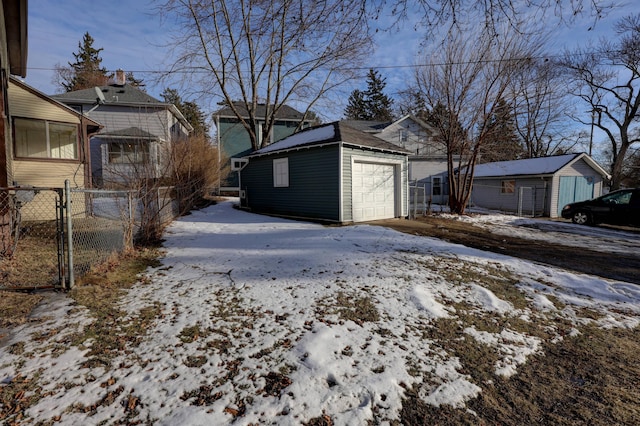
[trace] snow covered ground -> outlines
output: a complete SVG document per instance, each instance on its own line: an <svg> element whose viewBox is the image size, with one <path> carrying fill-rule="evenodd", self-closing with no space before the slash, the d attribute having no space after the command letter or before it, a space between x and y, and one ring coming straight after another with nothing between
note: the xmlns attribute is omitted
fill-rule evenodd
<svg viewBox="0 0 640 426"><path fill-rule="evenodd" d="M72 337L93 321L86 311L65 297L53 298L36 312L44 321L25 324L0 351L0 386L28 378L41 384L39 401L29 408L23 423L55 421L59 424L117 424L125 420L167 425L300 424L327 414L336 425L361 425L374 418L384 424L398 418L405 389L413 387L427 404L461 406L481 392L481 387L462 371L460 359L450 351L448 342L435 337L438 324L457 324L470 345L490 345L499 356L492 373L498 376L512 376L532 353L539 352L545 333L552 342L577 333L584 322L594 321L601 327L638 327L640 318L640 287L629 283L608 281L427 238L403 234L383 227L363 225L332 227L251 214L233 209L231 202L224 202L180 219L167 230L163 265L148 271L148 279L129 290L118 307L134 319L149 306L160 306L161 312L149 326L140 330L141 341L118 354L110 366L86 365L88 347L74 345ZM565 321L549 321L544 334L534 335L516 327L490 331L464 321L469 317L510 317L524 323L542 323L553 318ZM493 215L473 219L485 226L509 226L528 235L543 235L533 228ZM601 312L596 321L579 316L582 307ZM637 235L619 237L637 249ZM518 287L520 297L502 289ZM605 250L618 248L618 239ZM570 329L552 325L569 323Z"/></svg>

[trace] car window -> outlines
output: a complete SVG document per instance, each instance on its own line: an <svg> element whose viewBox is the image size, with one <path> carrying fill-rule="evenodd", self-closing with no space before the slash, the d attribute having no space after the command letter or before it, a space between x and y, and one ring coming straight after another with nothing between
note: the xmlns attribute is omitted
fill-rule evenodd
<svg viewBox="0 0 640 426"><path fill-rule="evenodd" d="M632 191L624 191L612 193L602 198L605 203L616 204L629 204L631 199Z"/></svg>

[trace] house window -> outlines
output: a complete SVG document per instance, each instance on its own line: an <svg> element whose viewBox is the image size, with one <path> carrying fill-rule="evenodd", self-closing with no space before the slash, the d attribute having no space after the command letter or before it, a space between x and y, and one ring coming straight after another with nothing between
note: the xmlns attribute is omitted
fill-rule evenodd
<svg viewBox="0 0 640 426"><path fill-rule="evenodd" d="M75 124L60 123L34 119L14 118L14 125L16 150L16 157L37 158L70 159L78 159L78 128Z"/></svg>
<svg viewBox="0 0 640 426"><path fill-rule="evenodd" d="M501 194L514 194L515 192L515 180L505 180L501 181Z"/></svg>
<svg viewBox="0 0 640 426"><path fill-rule="evenodd" d="M274 187L289 187L289 175L288 158L281 158L279 159L273 159L273 169Z"/></svg>
<svg viewBox="0 0 640 426"><path fill-rule="evenodd" d="M437 196L442 195L442 178L440 177L433 177L432 186L432 195Z"/></svg>
<svg viewBox="0 0 640 426"><path fill-rule="evenodd" d="M408 131L404 129L399 131L400 133L400 141L403 142L407 142L408 140Z"/></svg>
<svg viewBox="0 0 640 426"><path fill-rule="evenodd" d="M108 155L109 163L118 164L136 164L147 163L149 160L149 144L146 142L120 142L118 143L112 143L108 144Z"/></svg>

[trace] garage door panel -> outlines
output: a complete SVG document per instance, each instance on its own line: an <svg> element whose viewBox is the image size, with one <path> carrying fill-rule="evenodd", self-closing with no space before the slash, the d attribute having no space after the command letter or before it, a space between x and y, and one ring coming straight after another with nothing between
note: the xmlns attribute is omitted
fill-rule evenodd
<svg viewBox="0 0 640 426"><path fill-rule="evenodd" d="M383 164L354 162L352 181L353 183L353 221L362 221L382 219L395 217L395 193L396 189L395 180L395 166L392 164Z"/></svg>

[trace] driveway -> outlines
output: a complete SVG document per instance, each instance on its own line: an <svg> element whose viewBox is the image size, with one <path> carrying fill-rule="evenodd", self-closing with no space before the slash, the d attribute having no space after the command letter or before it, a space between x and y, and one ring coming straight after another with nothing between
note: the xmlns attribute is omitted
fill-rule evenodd
<svg viewBox="0 0 640 426"><path fill-rule="evenodd" d="M472 216L439 215L409 220L391 220L371 222L371 224L389 227L409 234L435 237L451 242L479 249L521 258L578 272L610 279L640 284L640 230L632 228L617 228L605 226L587 227L566 222L543 219L530 219L504 215L488 214L477 214Z"/></svg>

